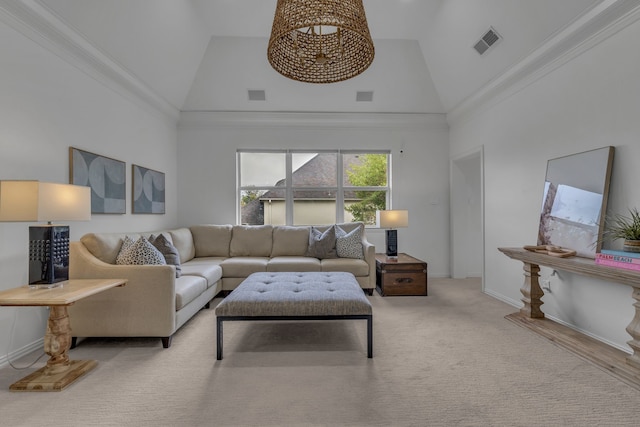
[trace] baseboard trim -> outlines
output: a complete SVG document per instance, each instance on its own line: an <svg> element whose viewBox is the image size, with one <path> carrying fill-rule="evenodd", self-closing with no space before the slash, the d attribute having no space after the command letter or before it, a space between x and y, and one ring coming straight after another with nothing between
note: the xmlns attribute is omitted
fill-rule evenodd
<svg viewBox="0 0 640 427"><path fill-rule="evenodd" d="M540 319L530 318L517 312L504 317L506 319L547 339L553 344L570 352L623 382L635 389L640 390L640 371L636 369L627 363L628 354L620 350L554 321L546 318Z"/></svg>
<svg viewBox="0 0 640 427"><path fill-rule="evenodd" d="M3 368L9 366L9 361L15 361L28 354L38 350L42 351L44 344L44 338L41 338L31 343L4 356L0 357L0 368Z"/></svg>

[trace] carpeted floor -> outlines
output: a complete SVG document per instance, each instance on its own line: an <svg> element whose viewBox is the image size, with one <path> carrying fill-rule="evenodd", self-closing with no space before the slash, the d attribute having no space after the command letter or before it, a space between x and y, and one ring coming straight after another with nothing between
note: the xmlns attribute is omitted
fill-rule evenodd
<svg viewBox="0 0 640 427"><path fill-rule="evenodd" d="M374 359L366 359L366 321L300 322L225 322L224 361L215 361L215 309L201 311L174 336L172 348L165 350L156 339L87 339L71 352L72 359L98 359L98 367L77 383L58 393L9 393L8 386L31 371L0 370L0 426L461 426L639 426L640 392L542 338L503 319L516 309L481 293L479 280L431 279L428 297L369 297L374 307ZM31 355L15 363L25 364L37 355Z"/></svg>

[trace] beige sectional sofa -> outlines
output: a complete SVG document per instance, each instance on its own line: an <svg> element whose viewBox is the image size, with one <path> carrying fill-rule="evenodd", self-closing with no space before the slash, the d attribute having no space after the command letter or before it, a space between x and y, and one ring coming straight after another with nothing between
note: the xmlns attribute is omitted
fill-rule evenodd
<svg viewBox="0 0 640 427"><path fill-rule="evenodd" d="M129 280L126 286L112 289L79 301L68 308L74 345L78 337L160 337L165 348L170 347L173 334L180 327L222 291L233 291L250 273L259 272L344 271L353 273L361 287L371 295L375 286L375 247L367 241L362 223L337 224L345 232L350 233L356 229L361 229L362 259L342 257L322 259L308 255L310 227L280 226L201 225L151 233L89 233L70 245L70 278L121 278ZM142 236L148 238L152 233L155 237L161 234L178 250L180 261L178 274L174 265L117 265L116 260L127 235L135 240ZM326 231L331 226L315 227L318 232Z"/></svg>

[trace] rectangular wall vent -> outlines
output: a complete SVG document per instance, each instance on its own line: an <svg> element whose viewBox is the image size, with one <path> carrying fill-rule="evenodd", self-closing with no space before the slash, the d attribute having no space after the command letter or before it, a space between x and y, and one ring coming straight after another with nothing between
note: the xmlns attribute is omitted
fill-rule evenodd
<svg viewBox="0 0 640 427"><path fill-rule="evenodd" d="M248 97L249 101L265 101L266 99L266 95L265 90L248 90Z"/></svg>
<svg viewBox="0 0 640 427"><path fill-rule="evenodd" d="M483 34L481 38L475 43L473 47L478 53L478 54L482 55L499 41L502 39L502 38L493 27L490 27L488 31Z"/></svg>
<svg viewBox="0 0 640 427"><path fill-rule="evenodd" d="M356 101L359 102L372 102L373 98L373 91L357 91L356 97Z"/></svg>

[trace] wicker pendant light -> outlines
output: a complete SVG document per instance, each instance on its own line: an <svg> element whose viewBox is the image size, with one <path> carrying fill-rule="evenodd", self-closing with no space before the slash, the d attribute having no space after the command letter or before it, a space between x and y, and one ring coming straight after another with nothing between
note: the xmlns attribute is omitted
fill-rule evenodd
<svg viewBox="0 0 640 427"><path fill-rule="evenodd" d="M374 47L368 27L362 0L278 0L267 54L269 62L276 71L288 78L309 83L331 83L345 80L358 75L367 69L374 59Z"/></svg>

